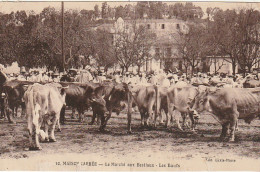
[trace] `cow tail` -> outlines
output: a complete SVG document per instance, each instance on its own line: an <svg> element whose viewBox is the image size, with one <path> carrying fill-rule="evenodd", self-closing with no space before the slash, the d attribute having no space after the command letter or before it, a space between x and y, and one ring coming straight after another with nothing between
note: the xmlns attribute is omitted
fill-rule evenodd
<svg viewBox="0 0 260 172"><path fill-rule="evenodd" d="M37 100L37 95L32 89L31 92L33 94L30 94L30 101L32 109L33 120L33 124L36 126L38 126L39 114L39 112L41 108L39 104L38 104L36 100Z"/></svg>

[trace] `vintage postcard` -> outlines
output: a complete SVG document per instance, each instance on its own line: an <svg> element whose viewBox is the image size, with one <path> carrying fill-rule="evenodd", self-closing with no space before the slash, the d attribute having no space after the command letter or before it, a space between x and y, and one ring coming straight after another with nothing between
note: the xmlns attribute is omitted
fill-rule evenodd
<svg viewBox="0 0 260 172"><path fill-rule="evenodd" d="M79 2L71 1L32 1L28 2L18 1L0 3L0 170L33 171L204 171L260 171L260 3L239 2L145 1L83 1Z"/></svg>

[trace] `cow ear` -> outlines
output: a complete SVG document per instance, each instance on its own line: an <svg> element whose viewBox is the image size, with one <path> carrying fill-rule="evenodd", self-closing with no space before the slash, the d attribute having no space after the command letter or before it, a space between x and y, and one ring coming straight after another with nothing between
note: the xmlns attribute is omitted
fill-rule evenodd
<svg viewBox="0 0 260 172"><path fill-rule="evenodd" d="M66 94L65 93L65 88L61 88L60 93L62 95Z"/></svg>
<svg viewBox="0 0 260 172"><path fill-rule="evenodd" d="M30 85L24 85L21 87L25 90L27 90L29 86Z"/></svg>
<svg viewBox="0 0 260 172"><path fill-rule="evenodd" d="M193 99L189 97L187 103L190 107L192 105Z"/></svg>

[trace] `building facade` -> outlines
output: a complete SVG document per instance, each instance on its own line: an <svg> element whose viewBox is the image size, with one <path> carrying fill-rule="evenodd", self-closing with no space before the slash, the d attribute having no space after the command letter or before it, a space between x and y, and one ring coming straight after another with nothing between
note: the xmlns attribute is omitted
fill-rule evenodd
<svg viewBox="0 0 260 172"><path fill-rule="evenodd" d="M146 58L146 60L144 64L141 68L142 71L152 71L160 69L164 69L174 71L179 71L177 70L186 71L184 59L182 59L178 53L177 47L177 43L179 32L184 34L189 31L188 24L186 21L175 19L148 19L126 20L121 19L123 18L119 18L112 24L103 24L97 27L99 29L105 30L109 32L113 36L114 41L120 37L118 33L122 32L126 32L130 34L134 23L137 27L142 26L156 35L156 39L154 40L153 45L150 51L150 57ZM232 74L232 65L229 61L227 56L223 57L216 57L208 56L206 57L202 57L198 60L199 64L196 68L195 72L198 71L214 73L223 73ZM137 66L131 66L129 70L132 71L137 70ZM235 71L238 72L239 68L238 66ZM259 67L259 64L255 65Z"/></svg>

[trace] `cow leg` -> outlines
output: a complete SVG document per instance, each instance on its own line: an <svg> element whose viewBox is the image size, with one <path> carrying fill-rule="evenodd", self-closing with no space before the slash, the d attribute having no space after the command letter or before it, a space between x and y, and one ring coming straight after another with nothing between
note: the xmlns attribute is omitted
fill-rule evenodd
<svg viewBox="0 0 260 172"><path fill-rule="evenodd" d="M58 118L57 121L57 132L61 132L60 122L60 118Z"/></svg>
<svg viewBox="0 0 260 172"><path fill-rule="evenodd" d="M97 125L101 125L100 124L101 119L99 114L95 114L97 115Z"/></svg>
<svg viewBox="0 0 260 172"><path fill-rule="evenodd" d="M33 138L35 142L35 147L29 149L32 150L40 150L42 149L39 142L40 129L39 122L39 115L35 115L35 117L33 117L37 119L34 119L33 120L33 125L32 123L33 127Z"/></svg>
<svg viewBox="0 0 260 172"><path fill-rule="evenodd" d="M0 118L5 118L5 114L4 109L5 105L4 107L4 100L0 98L1 106L1 117Z"/></svg>
<svg viewBox="0 0 260 172"><path fill-rule="evenodd" d="M144 126L144 115L145 115L142 111L142 114L140 111L141 119L141 128L145 127Z"/></svg>
<svg viewBox="0 0 260 172"><path fill-rule="evenodd" d="M167 117L168 117L166 113L163 111L162 110L159 114L159 124L161 125L165 124L163 123L163 119L162 114L165 113L167 119Z"/></svg>
<svg viewBox="0 0 260 172"><path fill-rule="evenodd" d="M187 126L186 123L186 118L187 114L185 113L181 113L182 119L183 119L182 128L185 128Z"/></svg>
<svg viewBox="0 0 260 172"><path fill-rule="evenodd" d="M230 136L229 141L234 142L235 140L235 132L238 120L238 116L237 113L234 113L232 116L232 118L230 122Z"/></svg>
<svg viewBox="0 0 260 172"><path fill-rule="evenodd" d="M237 120L235 128L235 131L239 131L238 124L238 120Z"/></svg>
<svg viewBox="0 0 260 172"><path fill-rule="evenodd" d="M56 113L52 121L52 124L50 126L50 136L49 141L52 142L56 142L56 140L54 134L56 124L58 120L57 116L56 118Z"/></svg>
<svg viewBox="0 0 260 172"><path fill-rule="evenodd" d="M66 106L63 106L60 112L60 122L63 126L65 123L65 110Z"/></svg>
<svg viewBox="0 0 260 172"><path fill-rule="evenodd" d="M34 147L33 142L33 134L34 136L33 130L32 119L32 115L28 115L27 122L27 126L29 137L29 148L30 150Z"/></svg>
<svg viewBox="0 0 260 172"><path fill-rule="evenodd" d="M108 116L105 116L106 112L101 112L97 115L101 117L101 120L100 131L104 131L108 121L111 117L112 113L112 110L110 110L107 115Z"/></svg>
<svg viewBox="0 0 260 172"><path fill-rule="evenodd" d="M72 112L71 119L76 119L75 112L76 111L75 108L72 108ZM79 113L79 119L81 117Z"/></svg>
<svg viewBox="0 0 260 172"><path fill-rule="evenodd" d="M180 124L180 120L179 117L176 117L176 121L177 127L179 130L183 131L183 129ZM175 112L175 116L178 116L176 114L176 110Z"/></svg>
<svg viewBox="0 0 260 172"><path fill-rule="evenodd" d="M21 110L21 115L22 117L26 116L26 113L25 112L26 108L24 103L22 103L21 106L22 112Z"/></svg>
<svg viewBox="0 0 260 172"><path fill-rule="evenodd" d="M13 107L12 110L12 114L13 118L16 118L17 117L15 113L15 107Z"/></svg>
<svg viewBox="0 0 260 172"><path fill-rule="evenodd" d="M165 128L168 128L169 124L169 118L170 116L172 120L173 116L173 112L174 106L172 102L171 104L169 98L167 98L168 113L166 113L166 119Z"/></svg>
<svg viewBox="0 0 260 172"><path fill-rule="evenodd" d="M191 128L192 131L195 131L195 126L196 126L194 117L192 113L190 112L188 112L188 114L192 123Z"/></svg>
<svg viewBox="0 0 260 172"><path fill-rule="evenodd" d="M12 115L9 115L12 113L10 108L5 108L5 113L8 119L9 123L14 123L15 124L16 123L13 118Z"/></svg>
<svg viewBox="0 0 260 172"><path fill-rule="evenodd" d="M140 111L141 121L141 128L145 127L144 126L144 116L145 114L142 108L140 108L139 113Z"/></svg>
<svg viewBox="0 0 260 172"><path fill-rule="evenodd" d="M99 115L101 119L101 124L99 129L102 133L104 131L105 127L105 117L104 113L100 114Z"/></svg>
<svg viewBox="0 0 260 172"><path fill-rule="evenodd" d="M91 122L90 121L89 125L93 125L95 121L97 114L97 113L95 108L91 108L93 109L93 114Z"/></svg>
<svg viewBox="0 0 260 172"><path fill-rule="evenodd" d="M83 122L84 120L84 110L82 108L78 108L79 118L79 122Z"/></svg>
<svg viewBox="0 0 260 172"><path fill-rule="evenodd" d="M49 130L49 126L45 121L45 127L44 125L45 130L46 138L45 136L45 141L48 142L49 142L49 135L48 134Z"/></svg>
<svg viewBox="0 0 260 172"><path fill-rule="evenodd" d="M221 142L223 140L224 140L227 134L228 130L229 122L226 122L222 124L222 131L220 137Z"/></svg>
<svg viewBox="0 0 260 172"><path fill-rule="evenodd" d="M145 112L144 115L144 127L147 128L148 126L148 116L149 116L147 112Z"/></svg>
<svg viewBox="0 0 260 172"><path fill-rule="evenodd" d="M15 116L18 117L18 111L19 105L15 107Z"/></svg>

